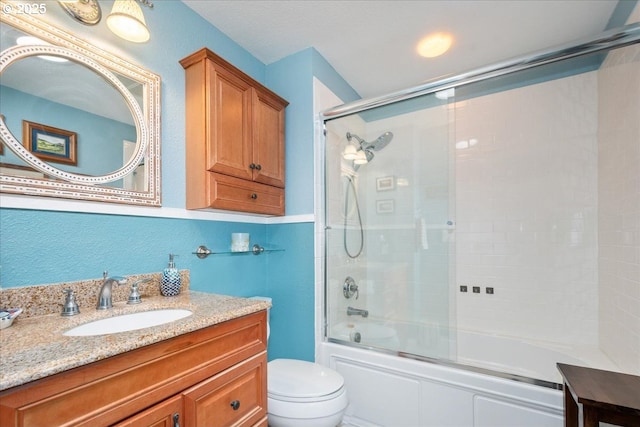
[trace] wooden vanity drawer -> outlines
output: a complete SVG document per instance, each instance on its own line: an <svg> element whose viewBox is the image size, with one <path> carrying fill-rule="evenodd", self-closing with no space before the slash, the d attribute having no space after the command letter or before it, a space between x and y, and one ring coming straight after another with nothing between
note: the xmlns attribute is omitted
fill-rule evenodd
<svg viewBox="0 0 640 427"><path fill-rule="evenodd" d="M266 351L213 377L183 392L185 417L191 427L211 427L252 426L265 418L267 413L266 374L267 364Z"/></svg>
<svg viewBox="0 0 640 427"><path fill-rule="evenodd" d="M177 425L184 424L183 405L183 400L181 395L177 395L157 405L131 417L123 422L114 425L111 427L174 427Z"/></svg>
<svg viewBox="0 0 640 427"><path fill-rule="evenodd" d="M216 375L241 362L266 351L266 311L261 311L189 333L164 341L13 388L0 392L0 426L5 427L17 426L46 427L54 425L79 426L100 426L111 425L176 395L191 387Z"/></svg>
<svg viewBox="0 0 640 427"><path fill-rule="evenodd" d="M216 173L209 173L209 204L211 208L276 215L284 215L284 189Z"/></svg>

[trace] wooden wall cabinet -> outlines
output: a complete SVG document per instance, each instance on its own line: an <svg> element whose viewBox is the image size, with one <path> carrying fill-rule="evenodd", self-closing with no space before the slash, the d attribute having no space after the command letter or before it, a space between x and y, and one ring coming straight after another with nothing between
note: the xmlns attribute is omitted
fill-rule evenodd
<svg viewBox="0 0 640 427"><path fill-rule="evenodd" d="M186 334L4 391L0 393L0 424L4 427L30 427L60 425L70 426L165 427L190 427L267 426L267 402L266 311L261 311Z"/></svg>
<svg viewBox="0 0 640 427"><path fill-rule="evenodd" d="M179 61L185 70L186 116L186 209L214 208L275 215L284 215L285 160L285 108L289 103L208 49L204 48Z"/></svg>

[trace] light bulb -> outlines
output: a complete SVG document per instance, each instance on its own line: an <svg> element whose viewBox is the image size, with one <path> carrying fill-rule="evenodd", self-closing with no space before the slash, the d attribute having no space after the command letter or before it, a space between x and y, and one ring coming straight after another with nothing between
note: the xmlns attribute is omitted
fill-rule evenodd
<svg viewBox="0 0 640 427"><path fill-rule="evenodd" d="M345 148L343 152L343 158L346 160L355 160L358 156L356 149L352 144L348 144Z"/></svg>

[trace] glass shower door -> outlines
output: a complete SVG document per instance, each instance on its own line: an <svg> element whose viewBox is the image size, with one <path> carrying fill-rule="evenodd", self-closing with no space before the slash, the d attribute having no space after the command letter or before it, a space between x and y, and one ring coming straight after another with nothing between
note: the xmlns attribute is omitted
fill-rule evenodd
<svg viewBox="0 0 640 427"><path fill-rule="evenodd" d="M325 204L326 208L325 255L325 283L327 338L432 358L450 358L455 334L451 333L455 292L452 288L452 252L454 224L451 183L453 146L450 135L453 111L450 100L441 100L431 94L419 98L326 122Z"/></svg>

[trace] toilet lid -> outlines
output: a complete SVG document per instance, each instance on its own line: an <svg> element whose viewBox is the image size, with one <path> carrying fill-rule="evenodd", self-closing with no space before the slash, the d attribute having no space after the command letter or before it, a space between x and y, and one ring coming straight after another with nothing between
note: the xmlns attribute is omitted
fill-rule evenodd
<svg viewBox="0 0 640 427"><path fill-rule="evenodd" d="M268 394L275 396L301 398L319 397L328 395L333 393L340 389L344 383L342 376L335 371L315 363L305 361L288 359L276 359L268 363L267 377L268 381Z"/></svg>

